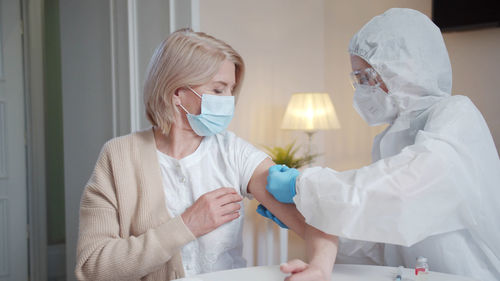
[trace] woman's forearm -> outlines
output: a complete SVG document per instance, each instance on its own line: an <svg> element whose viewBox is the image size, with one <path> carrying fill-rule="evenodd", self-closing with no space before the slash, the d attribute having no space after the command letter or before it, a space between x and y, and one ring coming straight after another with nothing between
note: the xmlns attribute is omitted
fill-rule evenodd
<svg viewBox="0 0 500 281"><path fill-rule="evenodd" d="M306 225L305 230L305 238L307 255L308 257L310 266L318 267L324 274L328 281L333 268L335 262L338 249L338 236L329 235L309 225Z"/></svg>
<svg viewBox="0 0 500 281"><path fill-rule="evenodd" d="M269 168L274 164L270 159L266 159L256 169L249 183L248 190L253 196L280 220L305 240L307 247L307 253L310 263L308 267L313 272L320 270L324 280L329 280L337 254L338 246L338 237L329 235L309 225L307 225L304 218L296 208L294 204L284 204L277 201L266 189L267 177ZM307 271L305 275L309 274Z"/></svg>

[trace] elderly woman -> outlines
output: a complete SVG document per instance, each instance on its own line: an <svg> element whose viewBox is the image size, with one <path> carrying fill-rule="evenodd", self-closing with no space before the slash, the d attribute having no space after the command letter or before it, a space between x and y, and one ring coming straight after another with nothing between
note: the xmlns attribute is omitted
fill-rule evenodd
<svg viewBox="0 0 500 281"><path fill-rule="evenodd" d="M145 81L144 94L147 116L153 128L111 140L104 145L92 175L82 196L80 214L80 228L77 255L76 276L81 280L168 280L196 274L246 266L242 254L242 198L253 196L306 241L311 259L310 264L300 269L303 273L293 276L293 280L328 280L333 266L337 248L337 239L307 225L293 205L279 203L265 189L268 169L274 164L265 154L232 133L225 131L233 115L234 101L240 90L244 72L244 64L240 55L227 44L206 34L184 29L174 33L161 43L152 58Z"/></svg>

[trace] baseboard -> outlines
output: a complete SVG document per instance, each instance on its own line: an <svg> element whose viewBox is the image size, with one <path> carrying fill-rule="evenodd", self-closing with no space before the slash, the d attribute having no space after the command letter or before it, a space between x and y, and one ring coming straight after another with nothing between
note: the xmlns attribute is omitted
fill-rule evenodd
<svg viewBox="0 0 500 281"><path fill-rule="evenodd" d="M48 281L62 281L66 280L66 265L65 248L65 244L57 244L53 245L49 245L47 249L48 261Z"/></svg>

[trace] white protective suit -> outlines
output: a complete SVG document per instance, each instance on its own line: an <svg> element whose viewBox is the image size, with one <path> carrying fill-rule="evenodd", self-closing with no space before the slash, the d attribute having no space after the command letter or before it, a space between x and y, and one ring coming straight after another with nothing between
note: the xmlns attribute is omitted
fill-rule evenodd
<svg viewBox="0 0 500 281"><path fill-rule="evenodd" d="M500 280L500 160L489 130L480 112L466 96L451 96L452 76L450 61L440 30L422 13L408 9L391 9L367 23L350 41L349 52L366 60L379 74L398 105L399 113L395 121L373 141L373 164L362 168L341 172L326 168L316 167L305 170L298 178L296 184L297 194L294 198L297 207L310 225L341 238L338 260L354 263L368 263L384 265L413 267L419 254L428 258L431 271L436 271L473 277L485 281Z"/></svg>

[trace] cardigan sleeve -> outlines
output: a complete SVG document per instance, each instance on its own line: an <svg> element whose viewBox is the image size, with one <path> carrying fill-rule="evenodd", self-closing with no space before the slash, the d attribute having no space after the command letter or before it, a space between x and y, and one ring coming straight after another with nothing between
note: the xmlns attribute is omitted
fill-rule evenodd
<svg viewBox="0 0 500 281"><path fill-rule="evenodd" d="M109 144L106 144L102 151L93 173L84 191L81 199L79 233L77 248L77 260L75 273L78 280L137 280L161 268L175 254L179 251L181 247L195 238L186 226L180 216L167 220L155 227L138 236L120 237L119 209L114 191L113 178L111 171L109 157Z"/></svg>

